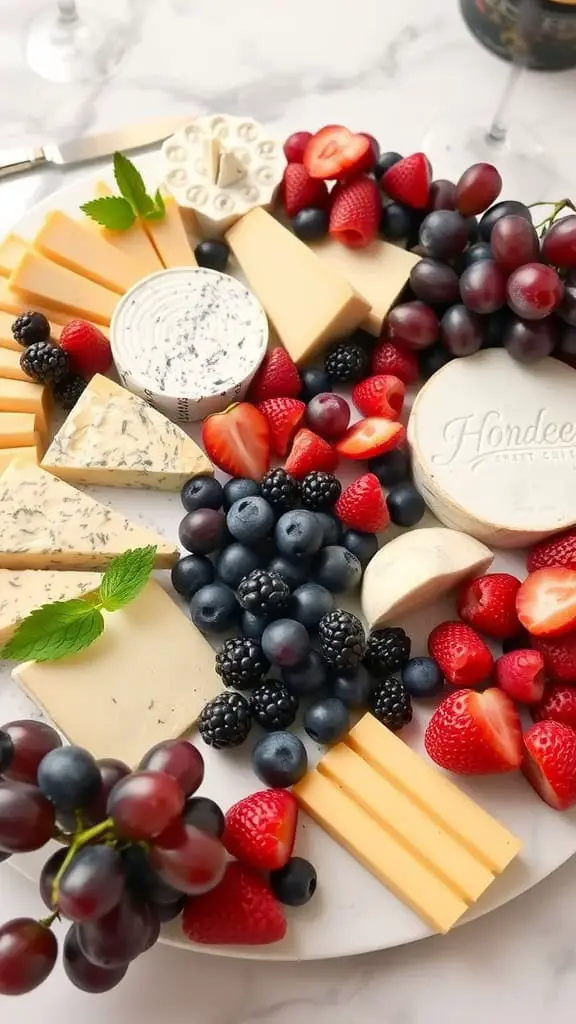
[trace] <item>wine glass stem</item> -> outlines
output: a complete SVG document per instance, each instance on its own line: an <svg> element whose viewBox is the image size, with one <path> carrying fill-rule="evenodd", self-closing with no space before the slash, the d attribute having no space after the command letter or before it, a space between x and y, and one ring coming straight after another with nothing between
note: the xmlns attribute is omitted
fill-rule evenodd
<svg viewBox="0 0 576 1024"><path fill-rule="evenodd" d="M514 64L510 70L504 90L499 104L489 128L486 134L486 140L492 144L502 145L505 141L507 136L509 119L509 112L511 104L516 92L517 85L524 69L521 64Z"/></svg>
<svg viewBox="0 0 576 1024"><path fill-rule="evenodd" d="M69 24L78 20L78 13L75 0L57 0L58 14L58 18L61 23Z"/></svg>

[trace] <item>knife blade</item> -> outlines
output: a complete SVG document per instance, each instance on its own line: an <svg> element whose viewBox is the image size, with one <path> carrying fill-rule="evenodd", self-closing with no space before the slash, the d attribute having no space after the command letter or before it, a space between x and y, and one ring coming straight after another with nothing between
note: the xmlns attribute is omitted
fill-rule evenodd
<svg viewBox="0 0 576 1024"><path fill-rule="evenodd" d="M187 124L192 117L181 117L162 118L111 131L59 142L51 142L41 147L23 147L0 151L0 178L47 165L69 166L86 162L110 155L119 150L125 152L141 148L154 143L162 141Z"/></svg>

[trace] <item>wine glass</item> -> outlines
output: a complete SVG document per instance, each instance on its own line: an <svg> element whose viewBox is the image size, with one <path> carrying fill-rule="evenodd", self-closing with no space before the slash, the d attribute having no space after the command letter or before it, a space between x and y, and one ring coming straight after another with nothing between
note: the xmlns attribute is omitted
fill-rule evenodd
<svg viewBox="0 0 576 1024"><path fill-rule="evenodd" d="M106 77L118 62L125 48L126 38L123 24L97 10L78 10L76 0L57 0L52 8L37 15L30 24L25 37L25 52L27 62L34 72L46 79L56 82L98 81Z"/></svg>

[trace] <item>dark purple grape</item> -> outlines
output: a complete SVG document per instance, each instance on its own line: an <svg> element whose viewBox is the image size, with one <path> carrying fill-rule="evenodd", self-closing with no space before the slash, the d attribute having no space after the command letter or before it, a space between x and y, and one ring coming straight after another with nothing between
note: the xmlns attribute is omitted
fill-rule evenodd
<svg viewBox="0 0 576 1024"><path fill-rule="evenodd" d="M55 822L55 815L53 806L36 787L25 782L0 781L0 849L12 853L22 853L37 850L46 844L53 834Z"/></svg>
<svg viewBox="0 0 576 1024"><path fill-rule="evenodd" d="M550 263L563 269L576 268L576 215L572 214L556 221L548 230L544 236L542 246L542 253L545 260Z"/></svg>
<svg viewBox="0 0 576 1024"><path fill-rule="evenodd" d="M31 720L21 720L11 722L3 726L0 735L0 773L10 780L35 784L39 765L45 755L54 749L63 746L60 737L52 727L42 722Z"/></svg>
<svg viewBox="0 0 576 1024"><path fill-rule="evenodd" d="M436 210L427 215L420 226L419 241L426 255L439 259L450 259L462 251L468 243L468 225L466 220L453 210Z"/></svg>
<svg viewBox="0 0 576 1024"><path fill-rule="evenodd" d="M482 320L463 305L457 304L446 311L441 321L441 336L443 344L450 353L455 356L464 356L472 354L481 348L483 339Z"/></svg>
<svg viewBox="0 0 576 1024"><path fill-rule="evenodd" d="M445 179L437 179L431 183L427 211L430 212L438 210L454 210L456 206L456 186L452 181Z"/></svg>
<svg viewBox="0 0 576 1024"><path fill-rule="evenodd" d="M576 366L576 326L560 324L560 328L557 346L556 355L561 359L566 360L571 366Z"/></svg>
<svg viewBox="0 0 576 1024"><path fill-rule="evenodd" d="M521 216L532 224L532 218L530 210L524 203L515 200L501 201L492 206L483 215L480 221L479 228L480 240L489 242L491 237L491 233L495 224L500 218L511 214Z"/></svg>
<svg viewBox="0 0 576 1024"><path fill-rule="evenodd" d="M63 915L76 922L89 921L104 916L116 906L124 892L124 874L121 855L116 849L105 845L86 845L77 852L60 879L58 905Z"/></svg>
<svg viewBox="0 0 576 1024"><path fill-rule="evenodd" d="M483 339L482 348L493 348L502 347L504 343L504 336L507 328L514 318L514 316L508 308L509 307L505 307L497 311L481 318L483 333Z"/></svg>
<svg viewBox="0 0 576 1024"><path fill-rule="evenodd" d="M179 527L179 536L180 542L184 548L194 554L205 555L212 553L223 544L226 533L226 517L222 511L206 508L187 513L182 520Z"/></svg>
<svg viewBox="0 0 576 1024"><path fill-rule="evenodd" d="M561 303L556 312L559 317L568 324L572 326L576 326L576 274L569 274L564 283L564 294Z"/></svg>
<svg viewBox="0 0 576 1024"><path fill-rule="evenodd" d="M388 315L387 320L388 335L393 340L398 340L404 342L412 349L423 349L437 340L439 327L437 316L431 308L419 301L403 303L393 308Z"/></svg>
<svg viewBox="0 0 576 1024"><path fill-rule="evenodd" d="M410 286L415 296L422 301L433 305L438 304L453 303L459 299L459 287L458 276L453 268L440 261L429 258L423 258L413 267L410 276Z"/></svg>
<svg viewBox="0 0 576 1024"><path fill-rule="evenodd" d="M458 266L461 272L476 263L486 260L493 260L493 255L489 243L483 242L476 242L465 250L458 259Z"/></svg>
<svg viewBox="0 0 576 1024"><path fill-rule="evenodd" d="M444 345L440 342L438 342L428 348L418 353L418 362L420 375L422 379L427 380L434 374L454 358Z"/></svg>
<svg viewBox="0 0 576 1024"><path fill-rule="evenodd" d="M146 753L139 765L139 769L161 772L172 776L179 784L186 796L193 794L200 786L204 777L204 761L201 753L192 743L184 739L169 739L159 743Z"/></svg>
<svg viewBox="0 0 576 1024"><path fill-rule="evenodd" d="M408 207L396 202L392 202L383 208L380 221L379 232L382 238L392 242L396 241L400 241L408 237L413 227L412 211Z"/></svg>
<svg viewBox="0 0 576 1024"><path fill-rule="evenodd" d="M526 363L537 361L551 354L554 349L557 338L557 330L555 318L550 316L544 319L524 321L519 319L509 325L504 336L504 345L509 354L518 361Z"/></svg>
<svg viewBox="0 0 576 1024"><path fill-rule="evenodd" d="M186 895L183 895L176 900L170 903L162 904L155 904L155 910L158 916L160 923L166 923L173 920L179 916L182 912L186 903L187 899Z"/></svg>
<svg viewBox="0 0 576 1024"><path fill-rule="evenodd" d="M486 314L492 313L504 306L506 301L506 278L495 262L485 260L474 264L466 269L460 279L460 293L462 300L468 309L475 313Z"/></svg>
<svg viewBox="0 0 576 1024"><path fill-rule="evenodd" d="M68 978L76 988L88 993L97 994L109 991L118 985L125 975L128 968L128 963L112 968L104 968L91 963L84 954L79 943L77 925L71 925L64 942L62 958L64 970Z"/></svg>
<svg viewBox="0 0 576 1024"><path fill-rule="evenodd" d="M46 907L50 910L54 910L54 905L52 901L52 896L54 881L69 851L67 847L64 847L55 851L45 862L42 869L39 882L39 887L40 895Z"/></svg>
<svg viewBox="0 0 576 1024"><path fill-rule="evenodd" d="M95 965L106 968L115 968L124 965L142 953L149 936L150 926L149 906L127 890L118 904L107 914L93 921L84 922L78 926L78 939L80 947L85 956Z"/></svg>
<svg viewBox="0 0 576 1024"><path fill-rule="evenodd" d="M216 838L221 838L224 831L225 823L224 814L218 805L210 798L193 796L188 798L185 804L182 816L184 823L191 825Z"/></svg>
<svg viewBox="0 0 576 1024"><path fill-rule="evenodd" d="M58 949L56 937L48 927L31 918L16 918L0 926L0 995L20 995L30 992L44 982L51 972L56 962Z"/></svg>
<svg viewBox="0 0 576 1024"><path fill-rule="evenodd" d="M492 229L490 244L494 259L499 267L508 275L521 266L538 260L540 251L539 239L534 226L523 217L518 215L509 215L498 220Z"/></svg>

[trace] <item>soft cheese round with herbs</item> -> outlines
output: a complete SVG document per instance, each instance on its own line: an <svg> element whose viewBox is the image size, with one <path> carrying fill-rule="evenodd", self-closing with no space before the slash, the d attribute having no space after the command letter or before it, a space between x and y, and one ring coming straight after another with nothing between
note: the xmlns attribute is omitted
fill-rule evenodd
<svg viewBox="0 0 576 1024"><path fill-rule="evenodd" d="M223 408L242 397L265 354L268 341L268 326L265 313L255 296L239 282L225 274L205 268L179 267L159 272L143 279L122 298L117 307L111 324L111 344L113 356L122 384L174 420L196 421Z"/></svg>
<svg viewBox="0 0 576 1024"><path fill-rule="evenodd" d="M576 371L550 357L530 366L513 361L503 350L487 350L465 359L451 361L431 378L415 399L407 433L412 448L414 481L432 511L445 525L468 533L494 546L521 547L576 523Z"/></svg>

